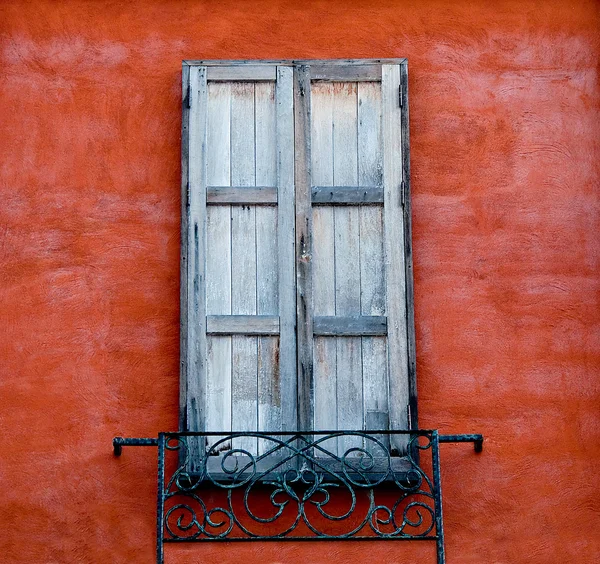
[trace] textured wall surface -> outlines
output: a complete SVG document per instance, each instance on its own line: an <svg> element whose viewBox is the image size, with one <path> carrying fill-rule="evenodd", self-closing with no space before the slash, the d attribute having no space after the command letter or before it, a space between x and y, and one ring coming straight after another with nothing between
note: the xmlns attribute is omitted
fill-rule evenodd
<svg viewBox="0 0 600 564"><path fill-rule="evenodd" d="M477 457L468 446L444 445L442 453L448 561L452 563L590 563L600 561L600 216L599 212L600 122L600 3L579 1L465 2L290 1L236 2L5 2L0 5L0 309L0 426L4 443L0 457L0 559L6 562L152 562L154 543L155 449L126 450L120 459L113 458L110 443L113 435L148 436L177 427L180 161L180 63L184 58L268 58L409 57L416 317L420 424L447 432L483 432L486 436L485 452ZM378 542L167 546L167 562L249 562L298 564L367 561L388 563L434 561L433 544Z"/></svg>

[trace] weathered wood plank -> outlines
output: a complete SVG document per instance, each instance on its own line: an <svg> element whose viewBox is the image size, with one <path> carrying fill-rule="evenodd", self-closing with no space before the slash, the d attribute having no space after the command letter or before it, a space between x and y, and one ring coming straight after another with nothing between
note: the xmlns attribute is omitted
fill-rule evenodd
<svg viewBox="0 0 600 564"><path fill-rule="evenodd" d="M260 431L272 432L276 434L282 426L281 395L279 361L279 339L275 337L260 337L258 341L258 419L257 424ZM258 439L258 451L260 455L273 446L272 442Z"/></svg>
<svg viewBox="0 0 600 564"><path fill-rule="evenodd" d="M361 187L377 187L382 192L383 172L381 142L381 83L366 82L357 84L358 108L358 182Z"/></svg>
<svg viewBox="0 0 600 564"><path fill-rule="evenodd" d="M207 333L212 335L279 335L279 317L276 315L209 315L207 318Z"/></svg>
<svg viewBox="0 0 600 564"><path fill-rule="evenodd" d="M206 267L206 299L207 331L210 335L210 320L214 315L227 316L231 313L231 259L230 206L215 206L207 210L206 220L207 224ZM231 362L232 358L231 337L208 337L206 408L206 431L231 431L231 383L232 371ZM209 147L209 152L215 148Z"/></svg>
<svg viewBox="0 0 600 564"><path fill-rule="evenodd" d="M337 382L336 341L335 337L316 337L314 341L314 373L315 381L314 404L314 429L338 429L337 418L338 414L337 405ZM338 454L337 439L323 446Z"/></svg>
<svg viewBox="0 0 600 564"><path fill-rule="evenodd" d="M337 336L341 337L360 336L377 336L386 335L387 331L387 318L384 316L345 316L338 315L334 316L314 316L313 329L314 335L323 336Z"/></svg>
<svg viewBox="0 0 600 564"><path fill-rule="evenodd" d="M276 79L276 66L269 64L247 64L243 65L207 66L207 77L208 81L248 81L254 83L260 81L270 81L274 82Z"/></svg>
<svg viewBox="0 0 600 564"><path fill-rule="evenodd" d="M333 211L331 207L313 208L313 286L314 292L313 315L335 315L334 228ZM328 187L333 185L333 85L329 83L312 83L311 88L311 148L312 182L324 185ZM337 429L336 343L334 338L316 338L313 345L314 381L314 429ZM337 439L328 445L337 455Z"/></svg>
<svg viewBox="0 0 600 564"><path fill-rule="evenodd" d="M206 431L231 431L231 411L232 403L231 399L232 385L232 338L228 336L207 336L207 379L206 400ZM224 443L221 448L225 449L232 446L228 443ZM219 441L221 437L216 437L213 442Z"/></svg>
<svg viewBox="0 0 600 564"><path fill-rule="evenodd" d="M388 357L390 400L390 428L395 429L407 429L408 383L405 270L404 251L404 222L401 195L402 170L399 164L401 160L401 115L398 97L400 82L400 68L396 65L384 65L382 69L383 147L383 173L385 194L384 217L386 283L388 326ZM405 440L394 437L392 441L393 445L400 450L404 450Z"/></svg>
<svg viewBox="0 0 600 564"><path fill-rule="evenodd" d="M355 205L382 204L384 200L383 187L361 186L312 186L312 201L313 205Z"/></svg>
<svg viewBox="0 0 600 564"><path fill-rule="evenodd" d="M207 133L206 141L207 161L207 188L212 185L221 186L230 186L231 173L230 168L231 133L231 84L208 84Z"/></svg>
<svg viewBox="0 0 600 564"><path fill-rule="evenodd" d="M235 60L184 60L183 63L190 66L194 66L201 65L209 67L218 66L226 66L265 65L290 66L301 65L328 65L359 66L367 64L399 64L406 62L407 58L376 58L374 59L316 59L318 60L306 59L262 60L258 61L254 59L248 60L239 59Z"/></svg>
<svg viewBox="0 0 600 564"><path fill-rule="evenodd" d="M295 223L294 166L294 126L293 93L293 68L281 67L277 69L276 100L277 187L279 204L277 209L278 279L280 337L279 346L279 366L281 405L282 414L281 418L282 430L287 431L298 430L297 399L296 315Z"/></svg>
<svg viewBox="0 0 600 564"><path fill-rule="evenodd" d="M189 179L188 170L189 165L190 117L190 101L188 97L190 93L190 68L188 64L182 63L182 114L181 137L181 219L180 242L181 246L180 255L180 355L179 402L180 406L179 415L179 431L188 431L187 412L187 398L188 394L187 379L188 339L188 325L187 314L189 289L188 284L188 231L189 227L188 208L188 183Z"/></svg>
<svg viewBox="0 0 600 564"><path fill-rule="evenodd" d="M362 399L363 395L362 366L362 350L360 337L337 338L337 404L338 410L337 421L338 429L361 429L363 424L363 410ZM339 454L342 455L352 448L359 448L363 447L363 441L356 437L339 437Z"/></svg>
<svg viewBox="0 0 600 564"><path fill-rule="evenodd" d="M363 397L364 429L371 430L387 430L389 425L388 385L387 368L387 346L385 337L362 337L363 390ZM367 440L366 443L367 449L374 453L378 448ZM389 442L386 434L378 437L387 446Z"/></svg>
<svg viewBox="0 0 600 564"><path fill-rule="evenodd" d="M205 172L206 154L205 150L207 99L206 69L202 67L190 68L190 99L189 179L190 197L189 201L187 245L188 253L188 273L187 328L188 332L187 355L187 394L186 411L187 427L193 431L203 431L205 424L206 359L205 272L205 262L204 257L206 233L205 219L206 205L206 177ZM191 441L190 446L192 457L198 456L203 446L197 442Z"/></svg>
<svg viewBox="0 0 600 564"><path fill-rule="evenodd" d="M369 81L377 81L381 80L381 66L377 64L343 65L324 63L326 64L315 63L310 65L311 75L311 80L316 81L337 81L346 82Z"/></svg>
<svg viewBox="0 0 600 564"><path fill-rule="evenodd" d="M232 431L258 431L258 392L257 388L258 376L258 360L257 337L233 336L232 341L232 427ZM240 437L232 441L233 447L246 450L253 455L257 455L257 437Z"/></svg>
<svg viewBox="0 0 600 564"><path fill-rule="evenodd" d="M277 209L272 208L256 207L257 314L278 316L279 310ZM255 174L256 184L275 186L277 182L276 120L275 83L255 83ZM275 432L281 429L281 405L279 359L279 339L271 337L259 337L258 342L258 383L258 430ZM268 441L258 440L259 454L269 447ZM279 330L279 318L276 326ZM277 198L276 187L274 195Z"/></svg>
<svg viewBox="0 0 600 564"><path fill-rule="evenodd" d="M310 129L311 113L311 90L309 69L305 66L295 66L294 73L295 149L296 150L295 169L296 191L295 195L296 211L296 272L297 276L296 295L297 319L297 334L298 420L300 430L309 429L313 420L313 338L312 315L313 308L312 273L313 236L312 227L311 182L310 160L311 156L311 133Z"/></svg>
<svg viewBox="0 0 600 564"><path fill-rule="evenodd" d="M256 288L257 284L256 243L256 231L255 208L248 206L233 206L231 210L232 224L231 238L232 250L232 314L254 316L257 312ZM233 82L232 87L231 114L231 185L255 185L255 120L254 83ZM257 430L258 377L257 372L257 337L232 336L232 430ZM257 438L246 438L234 440L233 448L243 448L254 454L257 450Z"/></svg>
<svg viewBox="0 0 600 564"><path fill-rule="evenodd" d="M361 315L385 315L385 282L383 240L383 212L382 208L362 207L359 212L360 218ZM359 83L358 88L358 180L361 185L370 186L382 186L381 117L381 83ZM386 339L381 337L366 337L362 338L363 398L364 429L389 429L389 419ZM375 455L379 449L369 440L365 445L368 451ZM378 438L387 446L389 442L388 436L383 435ZM381 195L383 200L383 188L381 187Z"/></svg>
<svg viewBox="0 0 600 564"><path fill-rule="evenodd" d="M207 205L222 205L226 204L237 205L277 205L277 188L269 186L245 186L241 187L219 186L209 186L207 189Z"/></svg>
<svg viewBox="0 0 600 564"><path fill-rule="evenodd" d="M219 315L227 315L231 313L231 208L227 205L212 206L206 209L207 240L206 249L206 316ZM208 92L207 141L206 145L207 161L207 182L226 186L230 184L231 171L230 167L231 127L230 121L231 107L231 84L208 84ZM231 431L231 424L232 345L230 336L216 338L211 336L208 340L207 360L206 429L212 431Z"/></svg>
<svg viewBox="0 0 600 564"><path fill-rule="evenodd" d="M360 228L358 207L335 207L334 212L335 234L335 323L339 325L340 317L360 316ZM342 83L334 85L333 140L334 150L334 185L358 186L358 125L357 120L358 110L357 83ZM338 428L345 429L359 428L363 423L362 384L362 346L360 337L338 337L336 341L337 409ZM354 437L338 439L340 454L344 454L349 448L362 448L362 441Z"/></svg>
<svg viewBox="0 0 600 564"><path fill-rule="evenodd" d="M402 123L401 136L402 160L402 174L404 185L405 202L404 209L404 238L405 276L407 311L406 319L407 327L409 373L408 377L409 395L409 429L419 429L418 416L416 366L416 343L414 319L414 293L412 247L411 198L410 169L409 109L408 74L408 64L406 60L399 63L400 68L401 88L403 104L401 110L401 119Z"/></svg>

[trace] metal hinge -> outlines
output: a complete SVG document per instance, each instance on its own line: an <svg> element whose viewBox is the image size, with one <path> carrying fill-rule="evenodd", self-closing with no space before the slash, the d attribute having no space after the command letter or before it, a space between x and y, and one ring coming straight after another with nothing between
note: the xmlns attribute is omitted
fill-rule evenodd
<svg viewBox="0 0 600 564"><path fill-rule="evenodd" d="M186 207L188 207L189 209L190 203L190 198L191 200L190 191L190 186L189 179L186 184Z"/></svg>
<svg viewBox="0 0 600 564"><path fill-rule="evenodd" d="M402 181L400 186L400 190L401 206L405 208L406 198L406 185L405 181Z"/></svg>
<svg viewBox="0 0 600 564"><path fill-rule="evenodd" d="M402 88L402 84L400 84L399 87L398 92L399 90L399 107L402 108L403 106L403 99Z"/></svg>
<svg viewBox="0 0 600 564"><path fill-rule="evenodd" d="M192 93L191 84L188 84L187 93L187 108L191 108L191 99Z"/></svg>

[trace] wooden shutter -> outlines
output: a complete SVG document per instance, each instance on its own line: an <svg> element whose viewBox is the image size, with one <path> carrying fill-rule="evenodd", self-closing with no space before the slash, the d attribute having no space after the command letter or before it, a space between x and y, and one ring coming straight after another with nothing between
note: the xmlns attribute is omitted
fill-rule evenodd
<svg viewBox="0 0 600 564"><path fill-rule="evenodd" d="M297 413L294 254L294 178L293 70L291 66L230 64L225 66L195 65L184 68L184 81L189 81L189 90L184 98L183 132L184 176L186 200L182 216L182 429L193 431L275 431L296 429ZM233 447L246 449L254 454L263 448L255 438L239 439Z"/></svg>
<svg viewBox="0 0 600 564"><path fill-rule="evenodd" d="M403 153L403 138L408 149L407 115L402 108L401 64L331 64L308 63L296 67L296 182L298 299L298 375L301 387L299 420L302 428L329 429L409 429L409 373L414 371L409 362L409 329L412 325L410 270L409 218L406 197L408 155ZM337 445L326 446L343 454L349 448L361 446L348 438L340 438ZM397 441L397 450L403 450L403 441Z"/></svg>

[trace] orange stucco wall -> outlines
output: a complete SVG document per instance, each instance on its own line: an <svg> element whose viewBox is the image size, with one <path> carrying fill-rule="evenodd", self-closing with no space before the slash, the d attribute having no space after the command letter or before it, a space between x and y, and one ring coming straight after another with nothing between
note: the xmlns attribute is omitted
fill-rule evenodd
<svg viewBox="0 0 600 564"><path fill-rule="evenodd" d="M180 62L187 58L266 58L409 57L416 318L420 425L448 432L483 432L486 436L485 453L476 456L468 446L444 445L442 454L448 560L452 563L590 563L600 561L600 279L599 169L600 165L600 3L579 1L469 2L281 1L245 2L224 0L199 2L2 2L0 9L0 294L1 562L152 562L154 546L155 449L131 449L114 459L110 445L113 435L146 436L177 428L180 159ZM434 561L433 544L377 542L240 544L166 548L167 562L221 562L301 563Z"/></svg>

